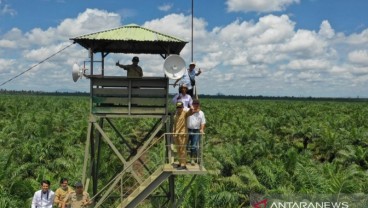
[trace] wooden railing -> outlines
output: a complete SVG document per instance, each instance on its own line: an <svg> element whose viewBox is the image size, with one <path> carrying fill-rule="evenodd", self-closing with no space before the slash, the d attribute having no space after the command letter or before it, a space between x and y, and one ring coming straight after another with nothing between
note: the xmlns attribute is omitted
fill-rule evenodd
<svg viewBox="0 0 368 208"><path fill-rule="evenodd" d="M91 80L92 90L91 94L92 102L91 110L93 114L104 115L126 115L137 116L141 115L148 116L150 115L157 116L167 115L168 111L168 85L169 83L168 78L162 77L129 78L125 77L110 76L110 77L93 76L88 78Z"/></svg>

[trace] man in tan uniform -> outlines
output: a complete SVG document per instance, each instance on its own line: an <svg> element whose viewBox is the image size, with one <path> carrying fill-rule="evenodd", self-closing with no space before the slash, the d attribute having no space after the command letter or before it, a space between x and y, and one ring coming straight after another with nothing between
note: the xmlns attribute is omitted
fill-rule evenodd
<svg viewBox="0 0 368 208"><path fill-rule="evenodd" d="M54 202L57 207L60 208L62 207L62 204L67 194L72 193L70 192L75 191L69 186L68 185L68 179L66 178L62 178L60 181L60 186L55 192L55 198Z"/></svg>
<svg viewBox="0 0 368 208"><path fill-rule="evenodd" d="M75 185L75 191L72 192L68 194L64 200L64 202L62 208L87 208L92 203L91 201L88 193L84 191L83 186L81 182L77 182Z"/></svg>
<svg viewBox="0 0 368 208"><path fill-rule="evenodd" d="M118 62L117 61L116 66L120 66L118 67L125 69L123 70L127 70L127 77L130 78L141 78L143 77L143 73L142 68L138 65L139 59L136 55L132 60L132 64L130 65L123 65Z"/></svg>
<svg viewBox="0 0 368 208"><path fill-rule="evenodd" d="M188 140L188 134L187 136L188 131L187 124L187 118L195 113L191 105L191 109L185 108L184 109L184 105L182 101L178 101L176 104L176 113L174 117L174 125L173 129L174 135L174 142L176 146L178 151L179 161L179 165L178 170L182 170L186 169L186 156L187 158L186 148Z"/></svg>

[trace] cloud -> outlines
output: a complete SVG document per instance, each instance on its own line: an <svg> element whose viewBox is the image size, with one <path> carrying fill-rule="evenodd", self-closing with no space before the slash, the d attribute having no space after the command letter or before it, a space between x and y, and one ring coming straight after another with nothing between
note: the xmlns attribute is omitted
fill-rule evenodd
<svg viewBox="0 0 368 208"><path fill-rule="evenodd" d="M17 45L15 41L7 40L0 40L0 48L16 48L16 44Z"/></svg>
<svg viewBox="0 0 368 208"><path fill-rule="evenodd" d="M16 62L16 60L12 59L1 59L0 57L0 73L4 73L8 71L8 69L12 68L12 67Z"/></svg>
<svg viewBox="0 0 368 208"><path fill-rule="evenodd" d="M318 33L319 35L326 38L330 38L334 37L335 33L330 24L327 20L325 20L321 23L320 28L320 29Z"/></svg>
<svg viewBox="0 0 368 208"><path fill-rule="evenodd" d="M288 15L265 15L256 20L242 21L238 19L225 25L208 29L206 20L202 18L194 18L194 60L203 72L197 79L199 93L214 94L220 93L242 95L309 96L351 96L351 92L360 91L368 87L368 53L367 49L368 39L368 29L352 34L343 34L335 31L328 21L321 22L319 31L314 31L295 28L296 23L291 20ZM24 31L14 28L0 36L1 57L0 62L0 81L6 80L26 70L70 44L69 38L121 26L121 16L116 13L95 9L88 9L74 17L66 18L58 25L46 29L34 28L28 31ZM88 80L80 80L76 83L72 82L70 71L74 63L82 65L84 60L89 60L87 50L76 44L67 49L28 72L18 78L16 82L11 82L4 86L8 89L21 89L46 90L51 91L67 87L74 90L88 91ZM146 21L142 26L189 41L180 54L188 64L191 59L191 15L172 13L156 19ZM159 55L139 54L145 76L163 76L163 59ZM125 71L116 68L115 62L130 63L132 54L109 54L105 60L105 75L125 75ZM100 66L96 64L95 72L99 72ZM95 54L95 60L99 60L101 55ZM174 88L170 92L176 92ZM362 95L368 97L367 93Z"/></svg>
<svg viewBox="0 0 368 208"><path fill-rule="evenodd" d="M11 5L3 3L4 2L0 1L0 16L3 15L8 15L13 16L17 15L17 11L12 8Z"/></svg>
<svg viewBox="0 0 368 208"><path fill-rule="evenodd" d="M165 11L166 12L170 10L171 10L171 9L173 6L173 4L164 4L160 6L157 8L161 11Z"/></svg>
<svg viewBox="0 0 368 208"><path fill-rule="evenodd" d="M348 55L348 59L351 63L359 65L368 66L368 51L366 50L357 50L350 52Z"/></svg>
<svg viewBox="0 0 368 208"><path fill-rule="evenodd" d="M227 6L227 10L230 12L257 12L264 13L266 12L281 11L285 10L289 5L296 3L300 3L300 0L227 0L226 2Z"/></svg>

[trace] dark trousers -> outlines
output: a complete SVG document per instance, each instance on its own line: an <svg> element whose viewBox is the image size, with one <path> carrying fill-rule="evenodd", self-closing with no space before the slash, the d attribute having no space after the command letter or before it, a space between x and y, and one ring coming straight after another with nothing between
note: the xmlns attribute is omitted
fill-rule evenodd
<svg viewBox="0 0 368 208"><path fill-rule="evenodd" d="M197 158L198 156L199 145L199 141L201 136L199 133L200 133L199 129L188 129L189 137L188 144L187 148L190 149L190 154L191 158Z"/></svg>

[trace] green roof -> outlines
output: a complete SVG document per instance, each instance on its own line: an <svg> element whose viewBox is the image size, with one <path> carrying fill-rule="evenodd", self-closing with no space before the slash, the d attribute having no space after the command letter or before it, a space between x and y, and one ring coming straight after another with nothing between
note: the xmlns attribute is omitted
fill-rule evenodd
<svg viewBox="0 0 368 208"><path fill-rule="evenodd" d="M179 54L187 42L175 37L168 35L155 31L133 24L129 24L122 27L117 28L99 32L88 34L77 37L70 39L81 45L87 49L91 48L95 52L102 52L125 53L138 53L161 54Z"/></svg>

